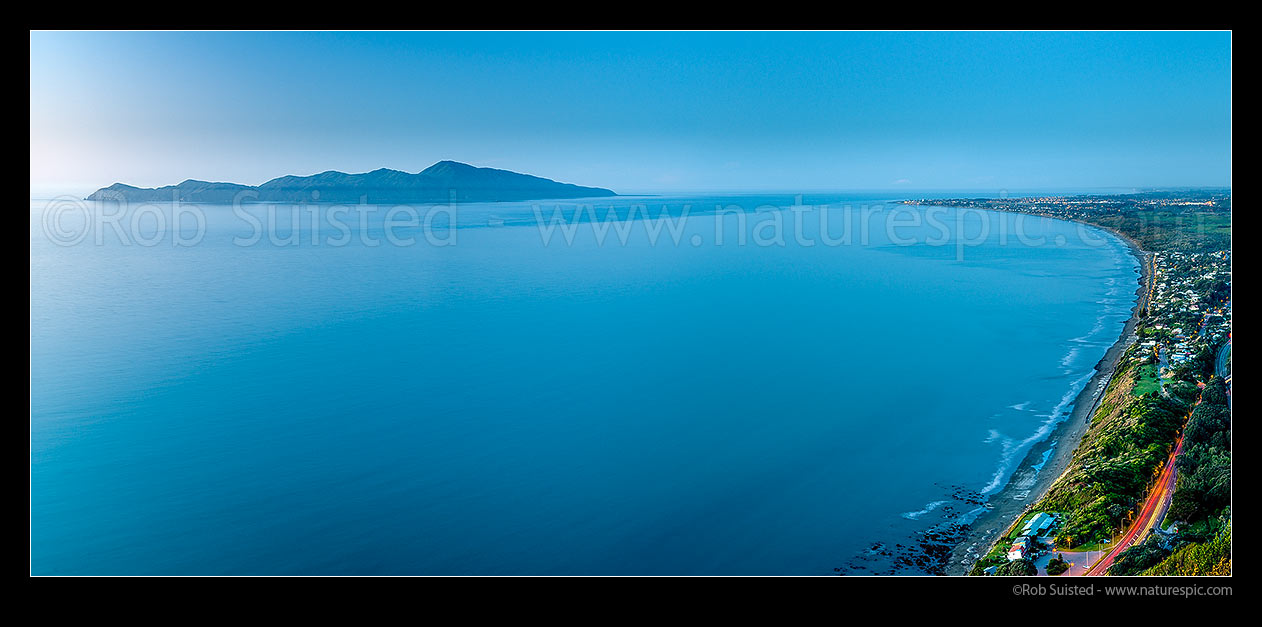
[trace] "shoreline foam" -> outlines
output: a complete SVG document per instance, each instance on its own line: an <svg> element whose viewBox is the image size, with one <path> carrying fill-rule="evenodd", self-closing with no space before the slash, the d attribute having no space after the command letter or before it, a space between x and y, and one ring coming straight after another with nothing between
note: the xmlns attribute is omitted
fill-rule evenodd
<svg viewBox="0 0 1262 627"><path fill-rule="evenodd" d="M1070 416L1056 425L1047 436L1032 446L1002 487L988 497L986 508L969 523L970 529L951 552L944 570L947 575L965 575L976 560L985 555L996 539L1047 493L1053 483L1065 472L1114 373L1120 357L1135 340L1135 329L1139 320L1139 313L1146 305L1147 292L1151 281L1150 255L1132 238L1108 228L1087 224L1087 226L1103 230L1118 238L1138 262L1140 276L1134 305L1119 337L1108 349L1085 386L1076 394Z"/></svg>

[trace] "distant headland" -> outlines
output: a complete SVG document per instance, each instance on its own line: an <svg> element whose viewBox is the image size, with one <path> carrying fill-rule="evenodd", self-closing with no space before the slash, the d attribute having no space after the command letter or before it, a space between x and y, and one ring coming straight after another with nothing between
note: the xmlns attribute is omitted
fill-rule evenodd
<svg viewBox="0 0 1262 627"><path fill-rule="evenodd" d="M187 180L179 184L155 188L141 188L119 183L100 189L88 196L86 200L141 202L194 202L209 203L264 202L292 203L307 202L354 203L409 203L484 202L616 196L610 189L575 185L505 170L477 167L462 163L444 160L416 174L384 168L361 174L349 174L337 171L329 171L310 176L281 176L256 187L232 183Z"/></svg>

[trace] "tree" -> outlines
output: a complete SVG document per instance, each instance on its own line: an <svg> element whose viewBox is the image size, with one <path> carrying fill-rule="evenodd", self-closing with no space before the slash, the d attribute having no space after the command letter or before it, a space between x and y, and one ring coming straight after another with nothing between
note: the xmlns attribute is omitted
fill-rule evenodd
<svg viewBox="0 0 1262 627"><path fill-rule="evenodd" d="M1050 561L1046 567L1046 571L1049 576L1057 576L1069 569L1069 565L1065 561L1062 554L1058 553L1056 557Z"/></svg>
<svg viewBox="0 0 1262 627"><path fill-rule="evenodd" d="M1033 576L1037 575L1037 568L1031 560L1025 559L1013 560L999 566L996 571L995 576Z"/></svg>
<svg viewBox="0 0 1262 627"><path fill-rule="evenodd" d="M1135 575L1146 569L1153 567L1169 556L1170 552L1161 546L1161 540L1156 533L1148 537L1142 544L1132 546L1121 553L1108 571L1108 575L1121 576Z"/></svg>

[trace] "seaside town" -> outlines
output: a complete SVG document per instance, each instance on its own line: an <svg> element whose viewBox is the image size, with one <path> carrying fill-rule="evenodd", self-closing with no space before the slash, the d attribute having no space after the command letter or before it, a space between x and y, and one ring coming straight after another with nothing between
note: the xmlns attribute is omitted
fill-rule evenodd
<svg viewBox="0 0 1262 627"><path fill-rule="evenodd" d="M1095 576L1100 575L1231 575L1231 196L1229 190L1147 191L1128 195L905 201L914 204L1012 211L1081 222L1108 229L1131 242L1144 266L1134 330L1106 385L1096 394L1096 405L1072 458L1044 495L1030 495L1030 506L972 562L969 575Z"/></svg>

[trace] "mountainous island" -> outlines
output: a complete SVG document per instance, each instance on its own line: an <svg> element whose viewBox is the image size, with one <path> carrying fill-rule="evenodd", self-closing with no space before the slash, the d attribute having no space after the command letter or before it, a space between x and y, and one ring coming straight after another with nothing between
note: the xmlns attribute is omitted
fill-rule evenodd
<svg viewBox="0 0 1262 627"><path fill-rule="evenodd" d="M575 185L505 170L477 167L462 163L444 160L416 174L384 168L361 174L349 174L337 171L329 171L310 176L282 176L257 186L230 183L187 180L179 184L155 188L141 188L119 183L100 189L88 196L86 200L141 202L189 202L212 203L257 202L294 203L312 202L396 204L411 203L484 202L616 196L615 192L608 189Z"/></svg>

